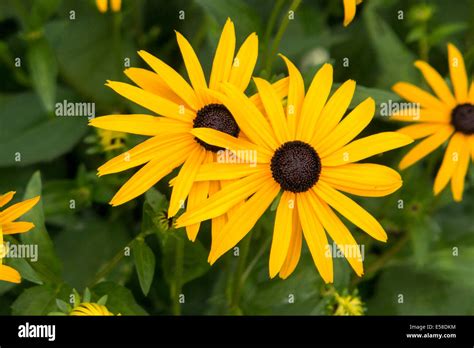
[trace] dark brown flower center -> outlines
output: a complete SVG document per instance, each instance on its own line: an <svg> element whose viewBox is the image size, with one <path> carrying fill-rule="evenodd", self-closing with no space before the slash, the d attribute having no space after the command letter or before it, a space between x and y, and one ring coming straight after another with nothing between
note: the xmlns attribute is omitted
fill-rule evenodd
<svg viewBox="0 0 474 348"><path fill-rule="evenodd" d="M321 161L318 154L312 146L301 141L290 141L280 146L275 152L271 160L271 167L272 175L275 181L280 184L281 188L286 191L290 191L295 193L308 191L318 181L321 171Z"/></svg>
<svg viewBox="0 0 474 348"><path fill-rule="evenodd" d="M240 129L229 110L223 104L208 104L199 110L193 124L193 128L211 128L228 134L234 137L238 137ZM214 152L218 152L221 148L207 143L197 138L194 139L207 150Z"/></svg>
<svg viewBox="0 0 474 348"><path fill-rule="evenodd" d="M474 105L466 103L467 104L462 104L457 106L452 110L451 117L451 122L454 127L456 131L469 135L474 134Z"/></svg>

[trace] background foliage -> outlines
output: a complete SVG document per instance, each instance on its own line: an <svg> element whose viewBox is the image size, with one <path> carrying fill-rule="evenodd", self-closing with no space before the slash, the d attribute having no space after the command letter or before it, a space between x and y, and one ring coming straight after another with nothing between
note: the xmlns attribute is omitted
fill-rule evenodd
<svg viewBox="0 0 474 348"><path fill-rule="evenodd" d="M465 55L467 69L472 73L474 66L474 1L463 0L453 1L366 0L358 8L356 20L347 28L342 27L342 1L285 1L233 0L123 1L122 12L100 14L93 1L73 0L3 0L0 4L0 192L17 191L16 200L41 194L44 199L23 219L35 222L36 228L19 239L7 238L12 242L39 244L39 262L15 259L7 260L23 274L21 286L0 282L0 314L45 314L58 310L56 299L68 301L73 288L82 293L88 286L94 301L108 294L107 305L112 312L125 315L160 314L332 314L328 306L331 289L324 286L306 249L294 274L286 281L268 279L268 259L274 212L269 210L243 243L250 243L250 250L237 257L230 252L211 268L207 263L210 229L205 223L195 244L188 241L183 231L170 229L164 215L170 191L165 180L139 199L113 209L107 203L131 172L97 178L96 167L121 150L104 151L97 133L88 127L86 117L54 117L54 104L63 100L95 103L97 115L135 112L139 109L104 86L106 79L127 80L122 73L125 58L129 58L132 66L144 66L135 52L140 48L152 52L184 74L185 70L175 40L175 28L189 38L208 73L220 31L227 17L235 21L238 43L254 30L260 37L259 63L254 75L275 79L286 71L276 53L283 52L298 64L307 83L321 64L328 61L335 65L335 82L341 83L350 78L357 80L358 86L352 107L369 95L378 103L399 98L390 91L390 85L400 80L422 83L412 64L416 58L428 59L444 77L448 71L446 45L448 41L455 43ZM369 314L474 314L474 201L473 192L474 172L471 167L463 203L453 203L448 188L440 197L432 198L432 182L444 151L440 149L426 160L403 173L405 186L387 198L358 199L385 225L390 237L387 245L375 242L355 228L351 228L358 242L365 245L365 277L357 280L345 260L336 260L335 289L341 293L357 288ZM397 129L397 125L377 116L365 133ZM406 148L375 158L377 162L396 167ZM141 140L130 135L125 139L124 150ZM290 6L298 6L293 20L286 20ZM179 305L180 293L185 295L185 304ZM14 161L16 152L21 153L21 162ZM400 198L404 201L404 209L397 209ZM15 66L15 58L21 58L21 67ZM185 14L185 20L178 19L181 9ZM350 66L342 66L347 56ZM290 295L294 296L294 304L288 301ZM398 303L400 293L405 302ZM70 21L71 10L76 18Z"/></svg>

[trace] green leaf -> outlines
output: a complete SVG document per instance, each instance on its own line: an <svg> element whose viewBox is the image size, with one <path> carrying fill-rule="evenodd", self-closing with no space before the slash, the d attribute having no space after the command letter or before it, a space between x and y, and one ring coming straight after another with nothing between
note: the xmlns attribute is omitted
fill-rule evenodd
<svg viewBox="0 0 474 348"><path fill-rule="evenodd" d="M8 258L6 263L18 271L23 279L27 280L36 284L43 284L43 282L41 278L36 272L30 264L29 262L24 259L16 258Z"/></svg>
<svg viewBox="0 0 474 348"><path fill-rule="evenodd" d="M441 229L437 222L428 215L420 215L410 221L407 227L409 231L413 247L414 253L415 263L419 266L423 266L427 261L430 249L432 247L433 243L440 235Z"/></svg>
<svg viewBox="0 0 474 348"><path fill-rule="evenodd" d="M34 40L28 41L28 46L26 58L33 86L41 100L44 108L48 113L52 113L54 109L56 96L56 80L58 72L57 64L54 52L47 40L42 36Z"/></svg>
<svg viewBox="0 0 474 348"><path fill-rule="evenodd" d="M428 42L430 46L433 46L444 41L448 37L460 32L465 31L468 27L467 23L461 22L457 22L459 23L454 23L444 24L435 28L430 34L428 38Z"/></svg>
<svg viewBox="0 0 474 348"><path fill-rule="evenodd" d="M115 283L111 282L103 282L98 284L91 289L96 296L102 296L107 295L107 307L111 312L115 314L128 315L147 315L147 312L140 306L136 302L131 292L127 289Z"/></svg>
<svg viewBox="0 0 474 348"><path fill-rule="evenodd" d="M22 220L34 223L35 228L28 232L21 234L21 241L25 244L38 245L38 261L29 263L32 267L45 283L57 282L61 282L61 263L56 254L53 244L47 231L45 225L43 209L43 202L40 200L31 210L23 215ZM41 176L39 172L36 172L29 181L24 196L24 200L32 198L41 195L42 187Z"/></svg>
<svg viewBox="0 0 474 348"><path fill-rule="evenodd" d="M13 95L0 95L0 167L11 166L24 166L39 162L50 161L67 152L77 143L87 130L87 119L83 117L56 117L52 119L47 119L36 96L32 92ZM62 91L59 96L68 98L69 94Z"/></svg>
<svg viewBox="0 0 474 348"><path fill-rule="evenodd" d="M69 313L72 309L72 308L69 303L66 302L60 299L56 299L56 304L59 309L64 313Z"/></svg>
<svg viewBox="0 0 474 348"><path fill-rule="evenodd" d="M415 59L414 55L406 48L387 23L377 14L375 9L377 5L375 0L372 5L369 1L365 7L363 15L369 36L369 39L375 52L378 66L378 86L389 88L395 83L399 81L416 82L419 75L413 66Z"/></svg>
<svg viewBox="0 0 474 348"><path fill-rule="evenodd" d="M50 312L58 310L56 300L59 298L66 298L70 295L71 288L64 284L60 284L55 286L51 285L46 285L36 286L25 290L21 294L14 302L12 305L12 315L46 315Z"/></svg>
<svg viewBox="0 0 474 348"><path fill-rule="evenodd" d="M135 264L141 288L144 294L147 295L150 289L153 280L155 267L155 257L153 252L147 245L144 240L136 240L133 244L132 248L132 252L134 257Z"/></svg>

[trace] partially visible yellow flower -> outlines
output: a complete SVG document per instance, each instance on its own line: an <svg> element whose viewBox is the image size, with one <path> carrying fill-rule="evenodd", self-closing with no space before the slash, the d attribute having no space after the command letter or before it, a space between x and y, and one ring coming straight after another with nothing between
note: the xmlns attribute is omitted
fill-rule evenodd
<svg viewBox="0 0 474 348"><path fill-rule="evenodd" d="M121 0L96 0L96 5L98 9L101 13L103 13L107 12L108 8L109 2L110 1L110 8L112 12L119 12L121 8L121 4L122 2Z"/></svg>
<svg viewBox="0 0 474 348"><path fill-rule="evenodd" d="M317 269L326 283L333 283L333 257L327 235L340 247L348 261L358 276L364 274L359 246L348 229L336 214L335 210L378 241L387 241L387 235L379 222L358 204L340 191L360 196L373 197L385 196L399 189L402 184L401 176L391 168L377 164L356 162L386 151L406 145L413 141L409 137L395 132L383 132L352 141L371 121L375 112L375 101L368 97L343 118L354 94L355 82L351 80L345 82L329 97L333 80L333 67L326 63L315 75L307 93L300 71L285 57L289 73L289 89L286 109L282 104L273 86L261 78L254 78L264 108L260 111L249 98L230 84L222 84L225 95L215 94L231 112L248 139L237 139L212 129L194 129L191 133L207 143L229 149L242 158L252 151L256 154L256 165L240 164L207 163L202 165L196 180L238 180L226 186L195 208L190 208L177 219L177 226L182 227L222 215L231 209L235 210L212 244L209 260L213 263L246 236L281 191L282 193L276 213L269 264L269 275L273 278L278 274L284 279L293 272L300 258L303 236L308 246Z"/></svg>
<svg viewBox="0 0 474 348"><path fill-rule="evenodd" d="M69 315L72 316L114 316L114 314L109 311L106 306L95 303L82 303L77 306L73 308Z"/></svg>
<svg viewBox="0 0 474 348"><path fill-rule="evenodd" d="M0 244L2 248L0 258L0 280L16 283L21 283L20 273L11 267L1 264L6 252L3 242L3 235L22 233L29 231L34 227L34 224L30 222L13 222L27 212L37 204L40 198L38 195L37 197L15 204L0 212ZM15 193L12 191L0 196L0 208L1 208L11 201Z"/></svg>
<svg viewBox="0 0 474 348"><path fill-rule="evenodd" d="M439 194L451 180L452 195L455 201L462 201L465 177L469 166L470 156L474 162L474 82L469 86L464 60L459 50L453 44L448 44L448 53L450 74L454 95L444 80L436 70L424 61L416 61L415 65L421 72L436 96L410 83L400 82L393 86L393 90L403 98L415 104L411 110L403 114L399 113L392 115L393 120L417 123L403 128L397 132L405 134L415 139L426 138L415 146L405 155L400 164L400 169L405 169L429 154L449 140L442 163L434 182L434 195Z"/></svg>
<svg viewBox="0 0 474 348"><path fill-rule="evenodd" d="M364 311L363 303L359 297L355 295L340 295L336 292L334 296L336 303L335 309L333 315L338 316L359 316L363 315Z"/></svg>
<svg viewBox="0 0 474 348"><path fill-rule="evenodd" d="M344 8L344 20L343 24L344 26L348 26L353 20L355 16L356 12L356 5L360 4L363 0L343 0Z"/></svg>
<svg viewBox="0 0 474 348"><path fill-rule="evenodd" d="M256 63L258 52L258 39L255 33L250 34L236 53L236 40L234 24L229 18L225 24L215 53L209 80L208 82L195 51L183 35L176 31L176 37L190 81L190 84L174 69L156 57L144 51L139 51L139 55L149 64L154 71L137 68L126 69L125 74L140 87L120 82L110 81L106 84L119 94L159 115L159 117L141 114L123 115L109 115L93 119L89 124L98 128L148 136L150 138L132 149L110 160L99 168L99 176L120 172L135 167L144 165L121 188L110 202L114 207L127 202L142 194L176 168L181 167L177 176L173 181L173 187L168 210L168 218L174 217L187 200L187 206L191 208L196 207L226 183L205 181L195 182L201 164L217 161L218 152L222 149L199 140L191 131L196 128L207 127L222 131L236 139L243 136L230 111L212 95L211 91L219 91L221 82L228 82L243 93L247 88ZM188 239L195 240L199 230L200 223L187 227ZM226 216L213 219L212 226L213 235L225 222ZM280 99L287 91L287 78L275 83L280 87ZM258 95L252 98L257 103Z"/></svg>

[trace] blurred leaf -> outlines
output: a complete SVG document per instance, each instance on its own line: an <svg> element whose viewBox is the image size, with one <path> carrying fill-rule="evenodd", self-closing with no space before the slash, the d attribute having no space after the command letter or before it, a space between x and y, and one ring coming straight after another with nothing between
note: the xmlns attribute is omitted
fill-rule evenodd
<svg viewBox="0 0 474 348"><path fill-rule="evenodd" d="M45 161L50 161L67 152L75 145L87 130L87 117L56 117L52 119L46 118L35 95L30 93L5 96L0 95L0 167L9 166L22 166ZM67 96L62 91L61 96Z"/></svg>
<svg viewBox="0 0 474 348"><path fill-rule="evenodd" d="M59 309L64 313L69 313L72 309L71 305L68 303L60 299L56 299L56 304Z"/></svg>
<svg viewBox="0 0 474 348"><path fill-rule="evenodd" d="M29 263L25 259L17 258L6 258L6 263L18 271L23 279L27 280L36 284L43 284L43 281L41 279Z"/></svg>
<svg viewBox="0 0 474 348"><path fill-rule="evenodd" d="M468 27L467 23L461 22L456 23L452 23L444 24L435 28L428 36L428 41L429 45L433 46L446 40L446 38L454 34L458 33L467 29Z"/></svg>
<svg viewBox="0 0 474 348"><path fill-rule="evenodd" d="M260 18L253 8L249 6L246 2L239 0L213 1L214 0L196 0L196 3L200 5L215 21L219 27L224 24L226 19L230 18L234 21L237 34L238 33L243 33L243 38L253 32L262 33L262 24Z"/></svg>
<svg viewBox="0 0 474 348"><path fill-rule="evenodd" d="M147 295L149 291L151 284L153 280L155 267L155 257L153 252L147 245L144 240L136 240L133 244L132 248L132 252L134 257L135 264L141 288L144 294Z"/></svg>
<svg viewBox="0 0 474 348"><path fill-rule="evenodd" d="M49 113L52 113L54 109L56 96L56 80L58 72L55 54L47 40L42 36L36 39L28 41L28 46L26 58L33 86L40 97L45 110Z"/></svg>
<svg viewBox="0 0 474 348"><path fill-rule="evenodd" d="M377 86L389 88L395 83L399 81L416 82L418 75L413 66L415 59L414 55L406 48L390 27L375 11L377 0L372 5L369 1L365 7L363 15L371 43L376 55L378 70Z"/></svg>
<svg viewBox="0 0 474 348"><path fill-rule="evenodd" d="M31 9L29 13L29 23L32 28L37 28L42 26L57 10L62 0L33 0L31 5Z"/></svg>
<svg viewBox="0 0 474 348"><path fill-rule="evenodd" d="M136 302L131 292L127 289L119 285L112 282L103 282L98 284L91 289L93 293L100 297L106 295L108 296L106 305L109 310L110 311L115 314L128 315L147 315L147 312L140 306Z"/></svg>
<svg viewBox="0 0 474 348"><path fill-rule="evenodd" d="M59 282L61 278L61 263L56 254L53 244L47 231L45 225L42 200L40 200L30 211L24 214L21 220L34 223L35 228L28 232L20 235L23 244L38 245L38 261L29 263L45 283ZM40 172L36 172L29 181L24 196L24 200L32 198L41 195L42 191L42 185Z"/></svg>
<svg viewBox="0 0 474 348"><path fill-rule="evenodd" d="M414 253L414 257L416 265L419 266L425 265L429 254L429 252L432 247L433 243L439 236L441 232L441 229L437 222L431 217L427 215L421 215L411 220L407 227L409 231L413 247Z"/></svg>
<svg viewBox="0 0 474 348"><path fill-rule="evenodd" d="M81 210L90 204L90 192L88 188L84 187L78 187L76 180L60 180L56 181L49 181L45 184L43 190L44 212L46 216L61 214L73 214L76 212ZM73 203L74 208L71 208L71 203Z"/></svg>
<svg viewBox="0 0 474 348"><path fill-rule="evenodd" d="M71 290L68 286L64 284L54 286L50 285L44 285L32 287L22 292L22 293L15 301L12 305L12 315L47 315L49 312L57 310L56 299L61 298L66 299L69 295Z"/></svg>

